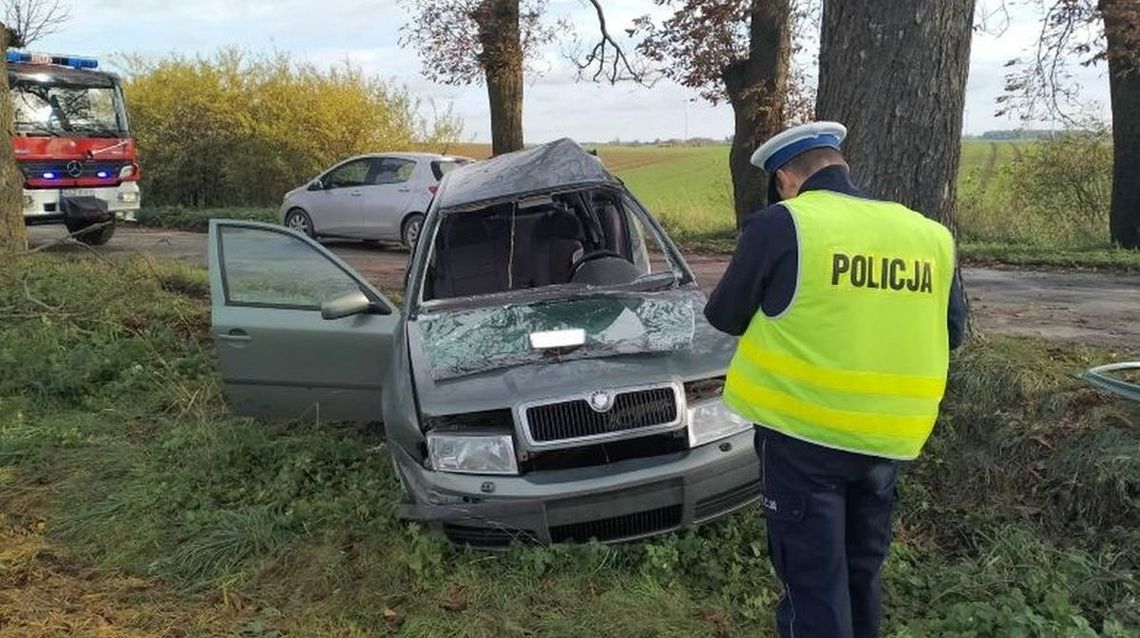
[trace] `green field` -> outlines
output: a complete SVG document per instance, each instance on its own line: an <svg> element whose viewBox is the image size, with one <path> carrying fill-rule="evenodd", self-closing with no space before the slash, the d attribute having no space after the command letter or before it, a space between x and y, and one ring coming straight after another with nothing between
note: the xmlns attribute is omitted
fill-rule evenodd
<svg viewBox="0 0 1140 638"><path fill-rule="evenodd" d="M272 425L231 416L220 397L209 336L208 282L203 271L143 257L117 262L37 255L19 258L0 272L0 448L0 636L206 637L280 638L284 636L567 637L710 637L771 635L779 585L770 573L762 518L753 510L696 530L620 546L516 547L500 554L460 550L393 516L400 493L379 429L306 422ZM1140 636L1140 520L1135 498L1140 491L1140 409L1089 390L1073 375L1092 364L1114 360L1113 352L996 338L976 342L957 354L942 420L923 458L905 470L894 550L886 566L886 637Z"/></svg>
<svg viewBox="0 0 1140 638"><path fill-rule="evenodd" d="M729 146L716 146L669 148L600 146L600 156L647 206L660 217L671 232L683 237L732 234L735 222L732 210L732 185L728 170L728 156ZM970 140L963 143L960 188L985 191L990 187L990 179L1006 161L1021 154L1023 143L1015 142L994 143ZM970 178L979 179L977 184L970 182Z"/></svg>

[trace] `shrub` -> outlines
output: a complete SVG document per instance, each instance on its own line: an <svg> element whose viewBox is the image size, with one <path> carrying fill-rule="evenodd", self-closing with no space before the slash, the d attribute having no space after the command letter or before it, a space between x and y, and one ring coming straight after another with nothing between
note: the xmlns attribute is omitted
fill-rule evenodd
<svg viewBox="0 0 1140 638"><path fill-rule="evenodd" d="M148 207L138 210L136 216L140 225L157 228L164 228L204 233L208 231L210 220L215 218L244 220L271 223L278 223L277 210L267 208L246 208L200 209L177 207Z"/></svg>
<svg viewBox="0 0 1140 638"><path fill-rule="evenodd" d="M153 63L137 56L125 58L127 92L142 165L144 198L149 204L204 206L279 204L283 195L338 160L360 153L402 149L453 140L459 133L459 123L448 113L436 114L431 121L420 115L420 103L403 89L367 75L349 63L327 70L295 62L283 53L273 57L254 57L229 49L211 58L189 59L175 55Z"/></svg>
<svg viewBox="0 0 1140 638"><path fill-rule="evenodd" d="M957 220L963 239L975 241L1007 242L1051 246L1084 246L1105 244L1108 239L1108 212L1111 198L1112 148L1108 133L1102 130L1070 132L1038 143L1020 145L1015 156L995 168L989 164L965 170L961 178Z"/></svg>

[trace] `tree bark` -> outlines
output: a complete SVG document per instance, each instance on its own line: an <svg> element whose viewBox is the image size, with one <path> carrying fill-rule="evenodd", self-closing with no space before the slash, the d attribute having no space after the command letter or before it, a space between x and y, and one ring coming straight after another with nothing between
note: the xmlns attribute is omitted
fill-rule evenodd
<svg viewBox="0 0 1140 638"><path fill-rule="evenodd" d="M491 118L492 146L494 155L516 151L524 148L522 120L523 94L523 55L520 36L520 17L519 0L483 0L475 13L475 21L478 26L481 48L480 61L484 71L488 94Z"/></svg>
<svg viewBox="0 0 1140 638"><path fill-rule="evenodd" d="M14 131L13 111L6 71L3 80L0 84L0 132L4 132L4 139L0 141L0 253L22 252L27 249L27 235L23 213L23 176L15 159L11 142ZM0 51L6 51L9 40L9 33L6 27L0 22Z"/></svg>
<svg viewBox="0 0 1140 638"><path fill-rule="evenodd" d="M738 228L748 215L767 205L767 175L750 163L751 155L763 141L779 132L784 126L784 106L788 85L791 50L791 13L790 0L753 0L751 4L749 57L727 67L722 74L735 118L734 134L729 161L734 193L734 207Z"/></svg>
<svg viewBox="0 0 1140 638"><path fill-rule="evenodd" d="M1114 162L1112 195L1110 213L1110 236L1113 241L1124 248L1140 249L1140 58L1140 51L1130 50L1140 38L1133 30L1140 28L1129 21L1128 15L1135 16L1140 10L1140 3L1135 0L1103 0L1101 8L1106 34L1113 130Z"/></svg>
<svg viewBox="0 0 1140 638"><path fill-rule="evenodd" d="M896 201L954 228L952 215L961 147L964 102L968 71L975 0L825 0L823 7L819 86L816 112L818 119L846 123L850 132L844 147L855 175L870 192L879 197Z"/></svg>

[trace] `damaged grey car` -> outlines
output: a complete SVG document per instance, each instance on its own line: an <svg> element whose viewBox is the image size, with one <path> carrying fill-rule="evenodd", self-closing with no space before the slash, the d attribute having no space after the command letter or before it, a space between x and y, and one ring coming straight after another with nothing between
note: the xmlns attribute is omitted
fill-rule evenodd
<svg viewBox="0 0 1140 638"><path fill-rule="evenodd" d="M720 388L736 341L715 331L702 317L705 299L679 252L648 212L598 159L570 140L560 141L456 168L441 181L410 263L402 309L328 250L304 235L269 224L223 220L211 222L209 245L213 329L225 392L237 413L272 418L383 422L391 458L404 490L400 516L429 525L458 544L497 548L513 542L620 541L645 537L708 521L747 506L759 497L759 471L751 427L724 408Z"/></svg>

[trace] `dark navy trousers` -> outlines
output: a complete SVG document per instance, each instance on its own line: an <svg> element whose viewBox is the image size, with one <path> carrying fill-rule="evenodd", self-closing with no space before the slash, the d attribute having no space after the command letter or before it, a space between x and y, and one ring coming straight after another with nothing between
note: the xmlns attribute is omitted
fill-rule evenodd
<svg viewBox="0 0 1140 638"><path fill-rule="evenodd" d="M881 612L880 568L887 555L891 539L891 520L896 498L897 461L830 449L800 440L763 428L756 428L755 444L761 462L762 498L772 565L785 590L777 611L778 634L785 638L869 638L879 635Z"/></svg>

